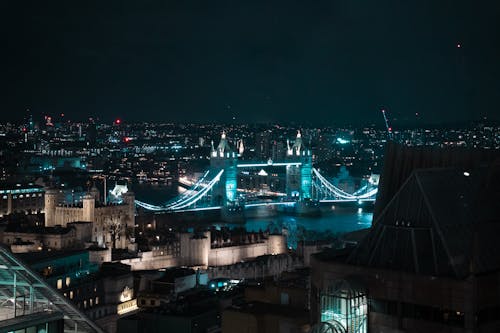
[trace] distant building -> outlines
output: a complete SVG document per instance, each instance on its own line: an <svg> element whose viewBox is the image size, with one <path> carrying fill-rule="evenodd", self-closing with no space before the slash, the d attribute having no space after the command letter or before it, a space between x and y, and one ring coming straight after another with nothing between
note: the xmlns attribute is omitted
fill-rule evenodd
<svg viewBox="0 0 500 333"><path fill-rule="evenodd" d="M48 284L76 306L81 311L109 333L116 332L116 320L124 314L137 309L133 277L129 266L118 263L105 263L101 265L96 257L91 255L91 250L78 250L76 251L56 251L20 254L19 256L36 272L45 279Z"/></svg>
<svg viewBox="0 0 500 333"><path fill-rule="evenodd" d="M201 290L194 290L185 293L177 300L168 304L164 303L159 307L149 308L137 313L118 319L117 331L121 333L146 333L159 332L194 333L213 333L220 332L220 307L224 305L217 295L205 289Z"/></svg>
<svg viewBox="0 0 500 333"><path fill-rule="evenodd" d="M35 226L25 226L13 224L9 224L4 231L0 235L2 236L0 240L3 244L9 245L14 253L19 253L37 251L44 249L60 250L65 249L74 249L83 248L91 241L92 229L92 223L88 222L71 222L65 227L57 226L53 227Z"/></svg>
<svg viewBox="0 0 500 333"><path fill-rule="evenodd" d="M18 185L7 186L5 185L0 187L0 217L14 213L25 213L30 212L37 213L43 212L44 208L44 189L40 186L16 184Z"/></svg>

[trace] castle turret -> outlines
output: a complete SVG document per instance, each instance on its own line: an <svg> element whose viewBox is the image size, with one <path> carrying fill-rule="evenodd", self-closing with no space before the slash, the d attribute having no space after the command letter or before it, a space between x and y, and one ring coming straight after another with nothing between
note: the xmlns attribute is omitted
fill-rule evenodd
<svg viewBox="0 0 500 333"><path fill-rule="evenodd" d="M126 220L127 227L134 227L135 225L135 196L133 192L132 191L128 191L122 195L123 201L128 206L127 213L127 222Z"/></svg>
<svg viewBox="0 0 500 333"><path fill-rule="evenodd" d="M244 147L243 140L242 138L239 142L238 151L239 155L241 156L244 152Z"/></svg>
<svg viewBox="0 0 500 333"><path fill-rule="evenodd" d="M211 144L211 157L217 157L217 152L214 147L214 143L212 139Z"/></svg>
<svg viewBox="0 0 500 333"><path fill-rule="evenodd" d="M44 212L45 210L45 226L49 227L50 226L54 226L56 223L56 207L59 202L59 191L56 189L48 189L45 193L44 199L45 203Z"/></svg>
<svg viewBox="0 0 500 333"><path fill-rule="evenodd" d="M184 261L184 265L191 266L208 266L208 260L210 248L210 231L206 231L201 234L181 233L180 236L181 257Z"/></svg>
<svg viewBox="0 0 500 333"><path fill-rule="evenodd" d="M217 153L218 157L229 157L229 154L233 153L227 141L225 131L223 131L221 137L221 139L217 148Z"/></svg>
<svg viewBox="0 0 500 333"><path fill-rule="evenodd" d="M288 146L288 153L289 155L300 156L302 151L304 151L304 148L300 131L297 131L297 134L296 139L293 145L290 150L289 143Z"/></svg>
<svg viewBox="0 0 500 333"><path fill-rule="evenodd" d="M89 194L87 194L82 198L83 204L83 212L82 217L83 221L92 222L94 222L95 212L95 197Z"/></svg>

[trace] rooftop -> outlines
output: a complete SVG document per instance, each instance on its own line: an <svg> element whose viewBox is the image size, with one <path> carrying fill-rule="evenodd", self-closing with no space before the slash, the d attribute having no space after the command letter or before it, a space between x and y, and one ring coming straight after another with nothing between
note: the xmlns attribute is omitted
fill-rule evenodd
<svg viewBox="0 0 500 333"><path fill-rule="evenodd" d="M372 229L354 250L347 260L350 264L406 271L414 273L435 276L444 276L462 279L472 274L478 274L500 270L500 243L497 238L500 233L500 217L498 207L500 196L500 165L494 164L489 167L482 167L465 170L461 168L444 168L415 170L393 198L374 221Z"/></svg>

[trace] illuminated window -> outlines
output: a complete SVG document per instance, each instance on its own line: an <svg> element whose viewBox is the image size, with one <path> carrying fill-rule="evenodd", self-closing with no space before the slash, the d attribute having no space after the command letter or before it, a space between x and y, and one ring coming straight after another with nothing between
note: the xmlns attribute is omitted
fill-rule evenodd
<svg viewBox="0 0 500 333"><path fill-rule="evenodd" d="M98 305L99 303L99 297L95 297L95 304Z"/></svg>
<svg viewBox="0 0 500 333"><path fill-rule="evenodd" d="M69 295L70 299L73 299L74 298L74 294L73 291L70 291Z"/></svg>
<svg viewBox="0 0 500 333"><path fill-rule="evenodd" d="M93 298L89 299L89 303L92 308L93 304L93 299L91 299Z"/></svg>
<svg viewBox="0 0 500 333"><path fill-rule="evenodd" d="M62 289L62 279L58 279L57 282L57 289Z"/></svg>
<svg viewBox="0 0 500 333"><path fill-rule="evenodd" d="M331 323L332 324L341 325L346 332L367 333L367 300L366 295L362 288L356 286L352 283L344 280L338 280L328 287L326 291L321 293L320 303L321 309L321 322Z"/></svg>
<svg viewBox="0 0 500 333"><path fill-rule="evenodd" d="M66 277L66 281L64 282L66 282L66 286L69 286L71 281L70 277Z"/></svg>
<svg viewBox="0 0 500 333"><path fill-rule="evenodd" d="M87 307L87 302L88 301L84 300L83 305L84 305L84 309L88 308Z"/></svg>

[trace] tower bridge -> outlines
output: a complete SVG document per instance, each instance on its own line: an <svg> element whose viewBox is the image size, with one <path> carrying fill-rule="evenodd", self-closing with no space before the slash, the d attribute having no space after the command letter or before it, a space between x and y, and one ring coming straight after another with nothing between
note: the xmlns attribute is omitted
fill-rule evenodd
<svg viewBox="0 0 500 333"><path fill-rule="evenodd" d="M230 148L225 132L223 132L219 144L215 148L213 142L210 155L210 168L184 193L162 205L154 205L138 200L134 201L137 206L147 210L159 212L180 212L209 210L238 211L246 207L267 206L276 206L317 205L322 202L328 203L351 202L374 202L378 190L376 181L369 181L354 193L348 193L328 181L317 169L312 167L312 152L303 145L300 131L292 145L287 141L287 152L284 160L276 161L271 160L265 161L238 161L243 151L241 142L237 153ZM243 193L238 193L238 170L268 167L284 167L286 171L285 182L285 193L275 196L277 200L259 200L258 196L253 196Z"/></svg>

